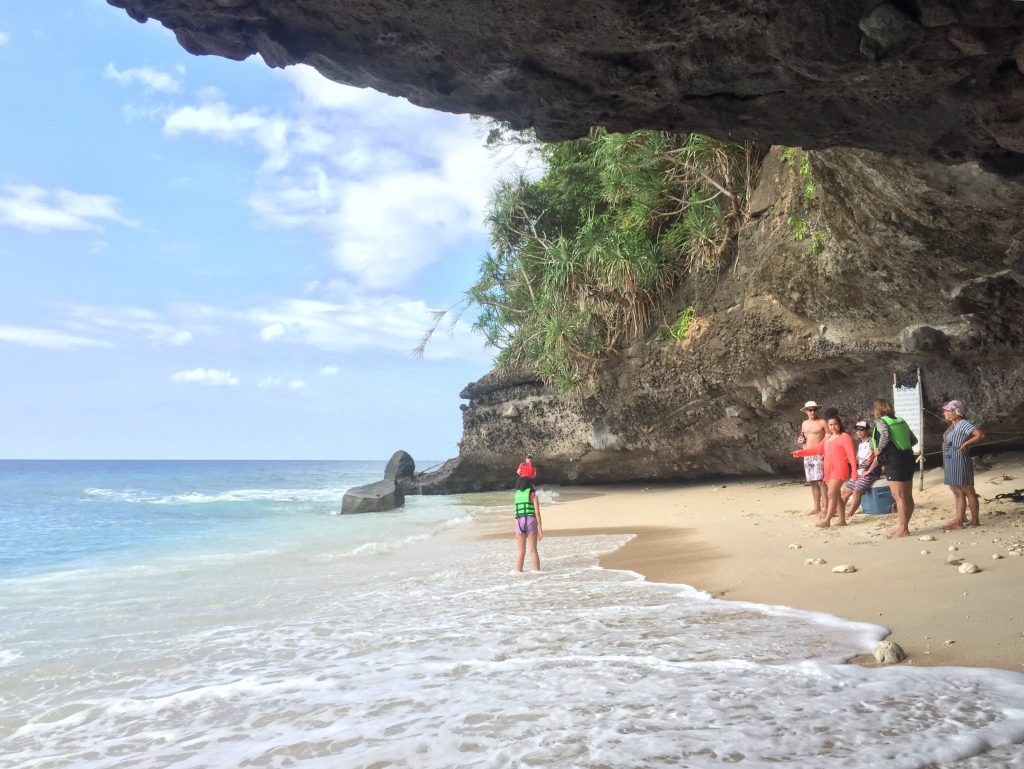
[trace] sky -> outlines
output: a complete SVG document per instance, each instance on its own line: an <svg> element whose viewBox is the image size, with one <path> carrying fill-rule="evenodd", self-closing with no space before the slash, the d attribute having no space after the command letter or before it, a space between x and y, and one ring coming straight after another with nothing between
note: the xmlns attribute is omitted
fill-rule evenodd
<svg viewBox="0 0 1024 769"><path fill-rule="evenodd" d="M519 158L495 156L483 147L481 129L468 118L418 108L403 100L330 82L305 65L272 71L257 55L243 62L188 55L157 21L139 24L103 0L62 0L41 13L33 3L0 2L0 387L0 458L237 459L378 459L404 448L421 462L456 456L461 435L460 389L489 370L493 355L464 320L440 328L422 359L411 353L432 321L432 311L452 306L472 282L488 241L483 221L490 190Z"/></svg>

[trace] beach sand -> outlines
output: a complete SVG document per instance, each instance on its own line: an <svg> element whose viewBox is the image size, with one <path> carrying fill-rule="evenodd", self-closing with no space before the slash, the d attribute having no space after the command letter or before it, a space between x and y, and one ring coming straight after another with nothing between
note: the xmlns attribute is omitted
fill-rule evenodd
<svg viewBox="0 0 1024 769"><path fill-rule="evenodd" d="M603 567L634 570L652 581L686 583L719 598L801 608L885 626L909 657L903 664L995 667L1024 673L1024 505L1010 501L983 501L1024 486L1024 453L996 455L976 476L976 488L981 499L981 527L944 532L940 526L952 516L952 495L943 483L941 467L926 470L924 491L918 491L918 476L914 482L915 509L909 538L890 540L885 537L897 516L857 513L846 528L817 529L810 515L811 493L801 482L777 479L731 480L681 486L632 486L591 489L600 493L542 509L545 534L634 533L638 536L620 549L601 558ZM980 573L963 574L946 562L949 556L978 564ZM832 573L833 566L855 565L855 573ZM825 559L825 565L806 565L806 559ZM580 489L565 489L566 496L586 493ZM855 661L875 665L872 655Z"/></svg>

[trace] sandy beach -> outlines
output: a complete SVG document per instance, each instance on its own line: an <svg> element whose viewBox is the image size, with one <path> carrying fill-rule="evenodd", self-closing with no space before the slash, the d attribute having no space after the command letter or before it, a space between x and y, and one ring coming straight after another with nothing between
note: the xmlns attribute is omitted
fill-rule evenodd
<svg viewBox="0 0 1024 769"><path fill-rule="evenodd" d="M776 479L728 480L694 485L600 488L591 496L542 509L545 535L604 532L635 533L637 538L602 559L602 566L637 571L652 581L686 583L719 598L807 609L886 626L908 655L907 665L946 665L992 667L1024 672L1024 505L1010 501L984 501L1024 486L1024 452L985 458L985 469L977 471L976 486L981 502L981 527L944 532L941 525L952 516L952 495L943 482L941 466L926 470L923 492L914 481L916 507L908 539L886 539L896 515L855 514L846 528L819 529L810 515L811 494L802 482ZM974 562L982 571L965 575L946 561L951 558ZM853 573L833 573L839 564L857 567ZM870 654L856 662L875 664ZM808 564L809 559L823 559L825 564ZM581 491L565 489L566 496Z"/></svg>

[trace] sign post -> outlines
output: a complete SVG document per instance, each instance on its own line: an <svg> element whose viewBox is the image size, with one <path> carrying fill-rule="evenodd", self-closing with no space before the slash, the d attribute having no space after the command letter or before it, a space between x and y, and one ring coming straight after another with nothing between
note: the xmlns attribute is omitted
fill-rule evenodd
<svg viewBox="0 0 1024 769"><path fill-rule="evenodd" d="M895 374L893 376L893 402L896 415L904 419L919 440L912 448L917 453L920 473L919 489L923 491L924 454L923 450L924 432L923 428L924 418L922 391L922 382L920 368L917 368L917 381L909 386L905 383L899 383Z"/></svg>

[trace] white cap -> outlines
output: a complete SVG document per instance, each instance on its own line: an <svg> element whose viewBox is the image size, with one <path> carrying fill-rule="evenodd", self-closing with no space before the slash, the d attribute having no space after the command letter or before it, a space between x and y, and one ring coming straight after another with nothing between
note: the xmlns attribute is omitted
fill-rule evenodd
<svg viewBox="0 0 1024 769"><path fill-rule="evenodd" d="M816 409L820 407L819 406L816 401L811 400L806 402L801 410L806 410L812 408Z"/></svg>

